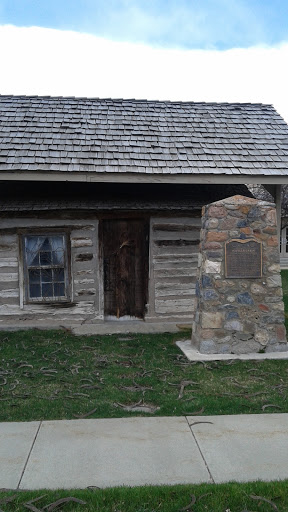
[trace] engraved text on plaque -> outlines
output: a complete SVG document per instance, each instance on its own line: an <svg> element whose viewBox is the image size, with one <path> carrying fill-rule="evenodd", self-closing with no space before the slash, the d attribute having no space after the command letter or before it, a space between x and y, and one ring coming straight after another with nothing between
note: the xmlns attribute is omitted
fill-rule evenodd
<svg viewBox="0 0 288 512"><path fill-rule="evenodd" d="M262 277L262 243L255 240L247 240L233 239L225 244L225 276L228 278L258 278Z"/></svg>

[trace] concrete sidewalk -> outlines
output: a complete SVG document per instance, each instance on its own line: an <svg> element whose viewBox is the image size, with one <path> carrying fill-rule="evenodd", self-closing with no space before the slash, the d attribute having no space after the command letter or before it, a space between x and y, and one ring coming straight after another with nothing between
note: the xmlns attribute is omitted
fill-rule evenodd
<svg viewBox="0 0 288 512"><path fill-rule="evenodd" d="M108 487L115 486L126 486L212 482L265 480L288 479L288 414L263 414L257 415L129 418L123 419L92 419L0 424L0 488L18 489L27 489L84 488L88 486Z"/></svg>

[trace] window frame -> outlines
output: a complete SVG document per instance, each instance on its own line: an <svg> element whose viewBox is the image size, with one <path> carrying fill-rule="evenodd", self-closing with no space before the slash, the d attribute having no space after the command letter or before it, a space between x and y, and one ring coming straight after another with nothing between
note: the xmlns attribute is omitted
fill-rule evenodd
<svg viewBox="0 0 288 512"><path fill-rule="evenodd" d="M51 230L41 229L35 230L31 229L21 233L21 241L20 245L22 254L23 282L23 294L24 304L39 304L60 305L71 303L71 257L70 238L69 234L62 229L60 230L55 229ZM63 237L64 245L64 274L65 296L39 297L30 297L29 292L29 270L32 266L27 265L26 248L26 238L31 236L40 237L48 237L59 236ZM39 265L38 269L45 268L44 266ZM49 266L46 268L53 268L53 265Z"/></svg>

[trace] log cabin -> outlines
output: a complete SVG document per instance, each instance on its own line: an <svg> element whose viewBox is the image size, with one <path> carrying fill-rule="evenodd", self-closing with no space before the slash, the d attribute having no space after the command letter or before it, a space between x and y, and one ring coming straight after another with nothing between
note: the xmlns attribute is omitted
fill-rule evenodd
<svg viewBox="0 0 288 512"><path fill-rule="evenodd" d="M237 194L251 196L247 183L263 184L278 200L281 184L288 183L288 126L271 105L253 104L203 103L87 98L0 96L0 329L49 328L71 328L80 333L174 330L183 325L191 325L194 312L196 275L202 205Z"/></svg>

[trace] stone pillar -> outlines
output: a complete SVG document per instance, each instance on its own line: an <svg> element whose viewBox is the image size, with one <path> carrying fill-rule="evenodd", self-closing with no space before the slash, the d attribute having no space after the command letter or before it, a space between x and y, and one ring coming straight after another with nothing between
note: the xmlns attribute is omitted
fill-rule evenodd
<svg viewBox="0 0 288 512"><path fill-rule="evenodd" d="M281 281L275 204L241 196L234 196L203 207L199 262L196 288L197 304L192 333L192 343L201 353L229 353L233 354L283 351L288 350L284 320L284 307Z"/></svg>

